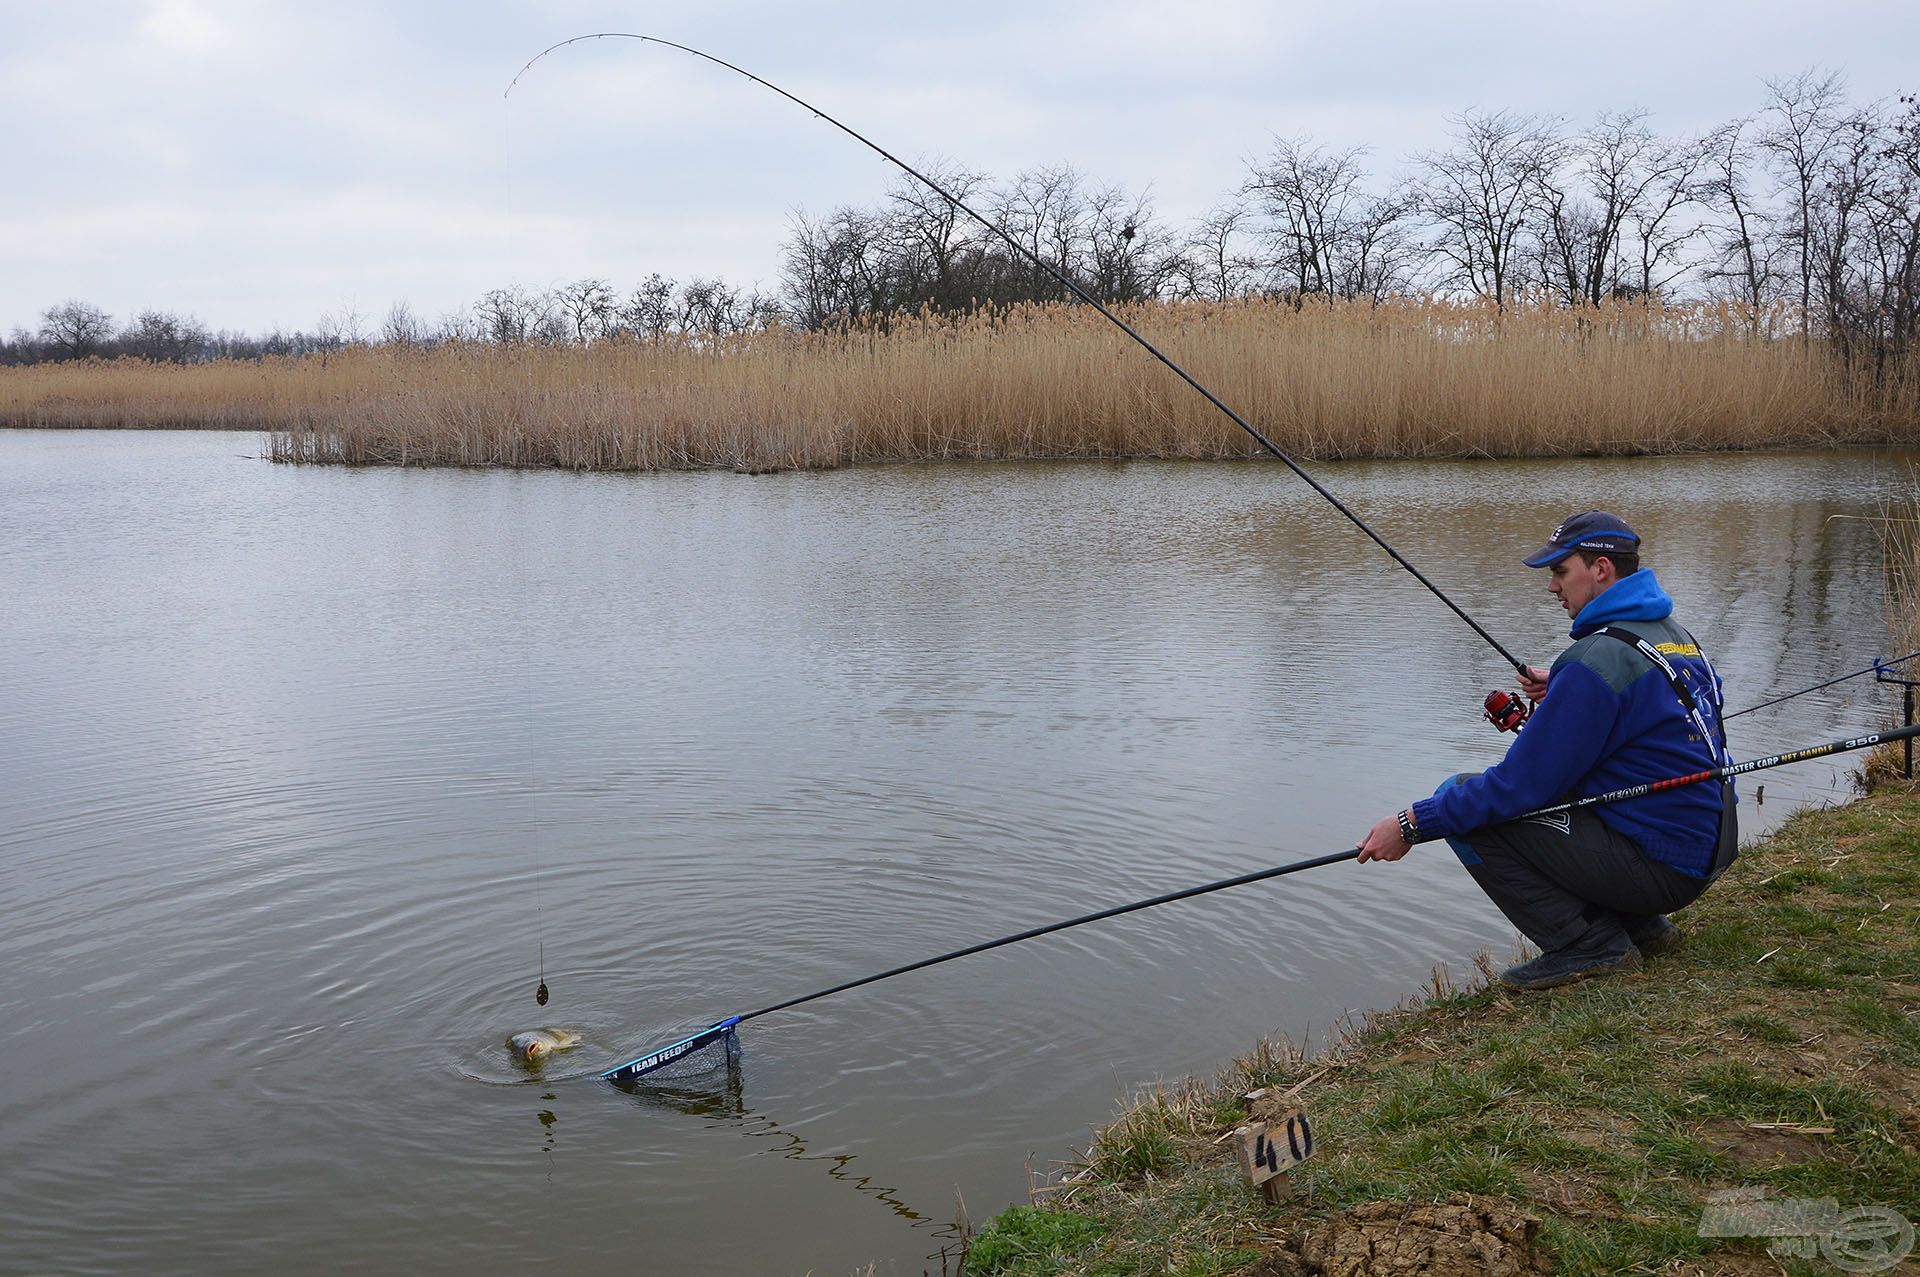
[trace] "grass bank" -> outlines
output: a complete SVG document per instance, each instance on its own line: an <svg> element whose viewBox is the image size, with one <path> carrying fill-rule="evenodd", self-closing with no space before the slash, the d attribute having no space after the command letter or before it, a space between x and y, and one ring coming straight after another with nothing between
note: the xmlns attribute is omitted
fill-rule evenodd
<svg viewBox="0 0 1920 1277"><path fill-rule="evenodd" d="M1920 1225L1920 795L1908 788L1794 817L1779 834L1750 849L1721 883L1679 917L1689 942L1636 973L1523 996L1484 986L1454 990L1442 974L1419 1003L1377 1018L1317 1059L1266 1043L1210 1086L1190 1082L1140 1097L1034 1205L1011 1208L973 1240L967 1275L1250 1274L1432 1272L1836 1272L1825 1255L1769 1255L1765 1239L1701 1236L1710 1193L1739 1188L1852 1208L1882 1206ZM1316 1126L1319 1154L1294 1173L1296 1199L1271 1206L1243 1178L1229 1134L1251 1114L1242 1094L1269 1087L1252 1117L1303 1104Z"/></svg>
<svg viewBox="0 0 1920 1277"><path fill-rule="evenodd" d="M713 340L607 341L584 347L355 348L323 358L176 366L117 361L0 370L0 424L79 427L208 426L268 430L275 459L315 463L540 466L594 469L725 468L759 470L913 460L1108 457L1227 458L1251 455L1255 446L1207 403L1087 308L1048 305L826 333L772 330ZM1920 369L1892 369L1882 380L1849 376L1822 344L1787 335L1789 316L1718 305L1621 303L1577 312L1546 304L1492 305L1427 297L1300 307L1273 300L1124 307L1123 315L1284 449L1303 457L1583 455L1910 441L1920 429Z"/></svg>

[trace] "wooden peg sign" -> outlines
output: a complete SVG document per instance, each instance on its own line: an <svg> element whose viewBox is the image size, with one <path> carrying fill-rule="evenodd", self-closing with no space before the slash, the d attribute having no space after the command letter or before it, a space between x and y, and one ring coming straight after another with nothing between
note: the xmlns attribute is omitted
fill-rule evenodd
<svg viewBox="0 0 1920 1277"><path fill-rule="evenodd" d="M1291 1194L1291 1185L1287 1177L1292 1169L1312 1156L1315 1149L1314 1132L1305 1110L1296 1109L1270 1122L1253 1121L1235 1129L1235 1142L1240 1161L1250 1183L1260 1187L1269 1202Z"/></svg>

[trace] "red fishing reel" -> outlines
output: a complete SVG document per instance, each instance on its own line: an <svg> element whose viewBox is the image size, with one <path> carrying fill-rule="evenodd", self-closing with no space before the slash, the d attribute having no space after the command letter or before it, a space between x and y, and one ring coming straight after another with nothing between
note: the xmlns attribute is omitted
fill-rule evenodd
<svg viewBox="0 0 1920 1277"><path fill-rule="evenodd" d="M1504 690L1495 690L1487 694L1484 703L1483 717L1499 730L1507 732L1517 732L1526 720L1530 711L1529 703L1523 698Z"/></svg>

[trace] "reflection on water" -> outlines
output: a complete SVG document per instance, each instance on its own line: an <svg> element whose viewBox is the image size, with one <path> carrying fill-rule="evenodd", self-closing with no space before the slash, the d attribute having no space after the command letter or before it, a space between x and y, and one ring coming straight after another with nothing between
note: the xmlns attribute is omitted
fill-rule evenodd
<svg viewBox="0 0 1920 1277"><path fill-rule="evenodd" d="M583 1076L730 1014L1057 919L1348 846L1376 815L1500 754L1479 703L1511 675L1490 649L1277 465L916 466L760 477L297 471L238 456L233 436L0 433L6 623L0 627L0 900L0 1044L0 1197L9 1263L27 1270L258 1272L636 1267L677 1272L919 1271L956 1188L979 1217L1024 1194L1024 1164L1061 1156L1137 1082L1216 1068L1263 1033L1315 1034L1348 1009L1398 1001L1434 964L1508 952L1513 933L1445 854L1330 868L1060 933L769 1015L746 1026L740 1073L626 1094ZM1564 618L1519 559L1565 514L1599 504L1628 517L1742 706L1864 664L1885 649L1874 513L1904 462L1853 455L1324 466L1327 482L1517 655L1543 662L1565 644ZM1896 699L1867 678L1734 720L1732 749L1746 759L1881 723ZM1845 758L1765 774L1766 804L1742 810L1749 832L1848 791ZM529 1079L498 1044L536 1022L578 1026L587 1043Z"/></svg>
<svg viewBox="0 0 1920 1277"><path fill-rule="evenodd" d="M656 1106L692 1118L719 1119L734 1126L746 1139L766 1142L766 1151L786 1161L815 1165L836 1182L879 1203L914 1230L922 1230L936 1249L922 1257L929 1261L943 1261L962 1234L956 1223L942 1223L902 1199L896 1186L880 1183L857 1167L858 1155L848 1152L815 1152L801 1134L785 1127L773 1117L747 1108L741 1052L736 1049L720 1055L720 1063L703 1074L658 1079L654 1076L607 1083L642 1107ZM554 1116L543 1110L540 1121L550 1129Z"/></svg>

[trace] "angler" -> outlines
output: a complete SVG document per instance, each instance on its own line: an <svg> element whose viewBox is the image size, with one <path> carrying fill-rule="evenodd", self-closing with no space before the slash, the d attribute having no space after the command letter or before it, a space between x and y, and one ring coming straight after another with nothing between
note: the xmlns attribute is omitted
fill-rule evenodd
<svg viewBox="0 0 1920 1277"><path fill-rule="evenodd" d="M1526 564L1550 569L1548 588L1571 618L1572 645L1546 670L1526 667L1520 686L1536 707L1529 718L1488 697L1488 716L1518 732L1504 760L1485 772L1451 777L1433 795L1377 822L1358 846L1359 861L1398 860L1415 842L1444 837L1480 887L1542 954L1501 974L1507 986L1533 990L1630 967L1679 943L1680 932L1664 915L1697 899L1738 854L1733 783L1656 790L1627 803L1527 815L1551 803L1727 765L1720 680L1694 638L1673 619L1673 603L1650 568L1640 567L1640 537L1612 514L1593 510L1564 520Z"/></svg>

